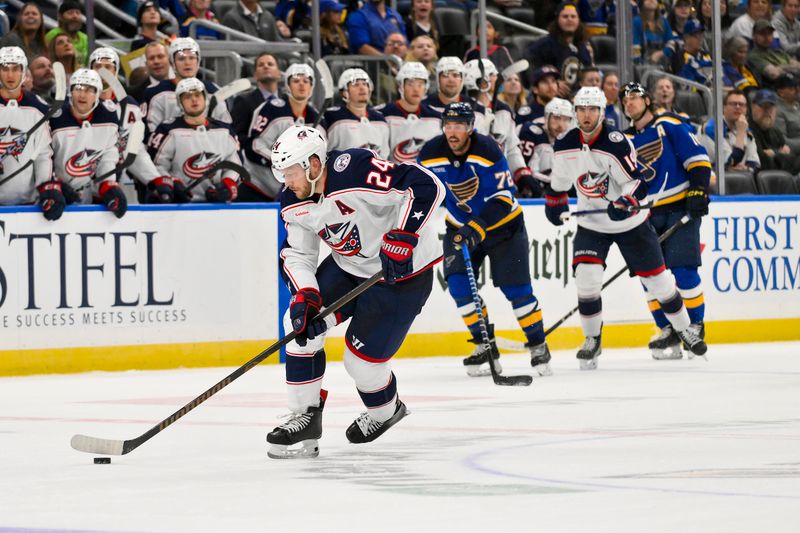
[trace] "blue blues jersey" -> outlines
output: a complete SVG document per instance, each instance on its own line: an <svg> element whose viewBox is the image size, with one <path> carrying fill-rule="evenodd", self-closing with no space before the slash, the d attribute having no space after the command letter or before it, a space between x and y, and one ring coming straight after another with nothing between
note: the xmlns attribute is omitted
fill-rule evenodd
<svg viewBox="0 0 800 533"><path fill-rule="evenodd" d="M458 228L476 216L485 222L488 231L504 227L510 228L522 223L522 210L515 198L516 190L508 164L501 150L491 137L472 132L471 145L467 153L457 156L451 151L444 135L436 136L423 147L419 157L420 164L432 171L447 188L445 203L447 211L447 222Z"/></svg>

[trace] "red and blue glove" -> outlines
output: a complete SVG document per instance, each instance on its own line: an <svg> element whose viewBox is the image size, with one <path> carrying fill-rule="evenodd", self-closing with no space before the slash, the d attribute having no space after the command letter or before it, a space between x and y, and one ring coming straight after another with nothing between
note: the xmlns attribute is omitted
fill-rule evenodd
<svg viewBox="0 0 800 533"><path fill-rule="evenodd" d="M557 193L548 187L545 194L545 214L548 220L554 225L558 226L563 225L564 222L561 218L561 214L568 211L568 197L567 192Z"/></svg>
<svg viewBox="0 0 800 533"><path fill-rule="evenodd" d="M169 176L161 176L154 179L148 184L148 203L174 203L174 180Z"/></svg>
<svg viewBox="0 0 800 533"><path fill-rule="evenodd" d="M127 212L127 200L122 190L116 181L104 181L99 188L99 194L101 202L118 218L120 218Z"/></svg>
<svg viewBox="0 0 800 533"><path fill-rule="evenodd" d="M66 200L61 187L63 182L54 180L38 185L37 190L39 194L39 204L42 209L43 215L47 220L52 221L59 219L63 213L66 205Z"/></svg>
<svg viewBox="0 0 800 533"><path fill-rule="evenodd" d="M236 182L230 178L224 178L220 184L210 187L206 191L206 200L213 203L222 203L234 201L238 195L238 188Z"/></svg>
<svg viewBox="0 0 800 533"><path fill-rule="evenodd" d="M624 220L638 212L640 205L639 201L634 196L628 195L624 195L609 203L607 208L609 217L611 220L618 221Z"/></svg>
<svg viewBox="0 0 800 533"><path fill-rule="evenodd" d="M417 234L406 232L398 229L394 229L384 234L382 244L379 256L380 256L385 283L390 284L407 277L413 273L413 249L417 244L419 238Z"/></svg>
<svg viewBox="0 0 800 533"><path fill-rule="evenodd" d="M296 342L301 346L305 346L308 339L313 339L324 332L326 328L325 321L315 321L314 319L320 312L322 305L322 298L320 293L317 289L311 288L304 288L297 291L292 298L289 309L290 318L293 330L296 335Z"/></svg>
<svg viewBox="0 0 800 533"><path fill-rule="evenodd" d="M173 178L173 194L175 203L188 203L192 201L193 195L192 191L188 191L186 185L178 178Z"/></svg>
<svg viewBox="0 0 800 533"><path fill-rule="evenodd" d="M533 173L529 167L523 167L516 170L513 177L515 183L518 190L518 196L522 198L538 198L542 196L542 189L539 181L533 175Z"/></svg>

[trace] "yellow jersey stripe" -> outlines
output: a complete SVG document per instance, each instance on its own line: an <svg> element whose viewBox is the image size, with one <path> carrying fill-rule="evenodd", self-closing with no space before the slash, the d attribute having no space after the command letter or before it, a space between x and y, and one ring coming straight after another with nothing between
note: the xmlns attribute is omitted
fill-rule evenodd
<svg viewBox="0 0 800 533"><path fill-rule="evenodd" d="M520 326L524 328L536 323L542 320L542 312L543 311L539 310L525 317L518 319Z"/></svg>
<svg viewBox="0 0 800 533"><path fill-rule="evenodd" d="M505 217L490 227L486 228L487 231L490 231L499 227L505 224L511 220L522 214L522 210L520 206L519 206Z"/></svg>
<svg viewBox="0 0 800 533"><path fill-rule="evenodd" d="M421 165L426 166L436 166L445 164L449 164L449 160L446 158L432 158L434 159L430 159L423 161L421 161Z"/></svg>
<svg viewBox="0 0 800 533"><path fill-rule="evenodd" d="M482 166L489 167L493 166L494 163L482 157L473 154L468 156L466 161L469 162L476 163Z"/></svg>

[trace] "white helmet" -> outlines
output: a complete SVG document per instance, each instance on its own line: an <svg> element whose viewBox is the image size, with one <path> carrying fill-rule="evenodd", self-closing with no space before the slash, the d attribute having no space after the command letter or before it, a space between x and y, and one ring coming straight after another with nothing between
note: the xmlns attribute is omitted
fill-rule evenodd
<svg viewBox="0 0 800 533"><path fill-rule="evenodd" d="M81 85L95 88L96 92L96 97L95 102L90 111L90 114L96 108L100 101L100 95L103 89L102 81L99 74L96 71L85 68L80 68L73 73L70 78L69 83L70 93L75 86Z"/></svg>
<svg viewBox="0 0 800 533"><path fill-rule="evenodd" d="M103 59L109 60L113 62L115 67L115 73L119 73L120 64L119 57L117 53L112 49L107 47L102 47L94 50L89 58L89 68L93 68L95 61Z"/></svg>
<svg viewBox="0 0 800 533"><path fill-rule="evenodd" d="M284 73L285 79L285 88L288 93L289 89L289 81L294 76L301 75L309 78L313 87L315 81L314 70L309 65L302 63L294 63L289 66Z"/></svg>
<svg viewBox="0 0 800 533"><path fill-rule="evenodd" d="M463 77L465 70L463 62L458 57L452 56L445 56L438 60L435 70L437 77L443 73L453 71L460 73Z"/></svg>
<svg viewBox="0 0 800 533"><path fill-rule="evenodd" d="M178 83L175 90L176 102L182 114L185 113L182 103L181 96L190 92L202 92L206 99L208 96L204 83L196 78L192 77L183 79Z"/></svg>
<svg viewBox="0 0 800 533"><path fill-rule="evenodd" d="M342 98L346 103L349 98L346 90L351 83L360 80L368 81L370 96L374 88L373 83L368 74L363 69L357 68L349 68L342 73L338 81L338 89L342 94Z"/></svg>
<svg viewBox="0 0 800 533"><path fill-rule="evenodd" d="M8 90L15 91L20 88L25 78L25 73L28 66L27 58L24 52L20 47L14 46L9 46L0 48L0 65L19 64L22 68L22 74L20 78L20 82L17 86Z"/></svg>
<svg viewBox="0 0 800 533"><path fill-rule="evenodd" d="M546 105L544 111L545 117L552 115L573 118L573 105L567 100L557 97L550 100Z"/></svg>
<svg viewBox="0 0 800 533"><path fill-rule="evenodd" d="M419 62L410 61L403 64L396 75L396 79L400 96L404 98L404 83L406 80L421 79L425 81L425 93L427 93L429 86L429 75L427 70L423 64Z"/></svg>
<svg viewBox="0 0 800 533"><path fill-rule="evenodd" d="M317 156L323 168L327 160L327 142L323 136L317 129L301 125L293 125L283 132L272 146L271 157L273 174L276 180L285 184L285 178L282 171L298 163L304 169L307 180L312 184L310 196L314 194L316 183L322 175L322 171L313 181L310 176L311 166L310 160L311 156Z"/></svg>
<svg viewBox="0 0 800 533"><path fill-rule="evenodd" d="M201 56L200 53L200 49L198 44L194 39L186 37L188 38L177 38L170 43L169 50L169 62L174 65L174 56L179 52L191 52L195 54L199 61Z"/></svg>
<svg viewBox="0 0 800 533"><path fill-rule="evenodd" d="M573 103L575 107L581 106L592 107L599 107L602 113L605 111L607 103L606 97L603 91L598 87L581 87L575 96Z"/></svg>
<svg viewBox="0 0 800 533"><path fill-rule="evenodd" d="M498 75L498 71L494 64L488 59L483 59L483 76L477 59L468 61L465 65L464 84L467 91L480 91L487 92L489 87L490 78L491 74ZM478 80L483 79L486 83L485 89L480 88Z"/></svg>

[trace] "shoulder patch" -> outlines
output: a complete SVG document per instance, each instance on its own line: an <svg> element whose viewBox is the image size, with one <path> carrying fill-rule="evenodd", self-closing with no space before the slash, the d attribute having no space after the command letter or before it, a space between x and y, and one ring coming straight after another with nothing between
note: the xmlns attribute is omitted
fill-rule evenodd
<svg viewBox="0 0 800 533"><path fill-rule="evenodd" d="M63 107L58 109L51 115L51 118L58 118L62 116L62 113Z"/></svg>
<svg viewBox="0 0 800 533"><path fill-rule="evenodd" d="M277 98L272 98L274 99L270 100L270 104L275 107L283 107L287 104L286 103L283 99Z"/></svg>
<svg viewBox="0 0 800 533"><path fill-rule="evenodd" d="M538 126L534 124L532 124L529 128L531 132L538 135L543 133L543 130Z"/></svg>
<svg viewBox="0 0 800 533"><path fill-rule="evenodd" d="M105 100L102 100L102 103L107 110L111 112L116 112L117 108L117 104L112 101L109 99Z"/></svg>
<svg viewBox="0 0 800 533"><path fill-rule="evenodd" d="M338 172L342 172L348 167L351 160L351 155L347 153L339 155L334 163L334 169Z"/></svg>
<svg viewBox="0 0 800 533"><path fill-rule="evenodd" d="M557 138L559 140L564 138L570 130L567 130L558 135Z"/></svg>
<svg viewBox="0 0 800 533"><path fill-rule="evenodd" d="M531 107L526 105L527 106L522 106L518 109L517 114L522 115L527 115L531 114L532 110Z"/></svg>
<svg viewBox="0 0 800 533"><path fill-rule="evenodd" d="M609 139L613 142L621 142L625 140L625 136L621 133L618 131L613 131L609 133Z"/></svg>
<svg viewBox="0 0 800 533"><path fill-rule="evenodd" d="M342 108L339 106L335 106L327 108L326 112L335 112L340 110Z"/></svg>

